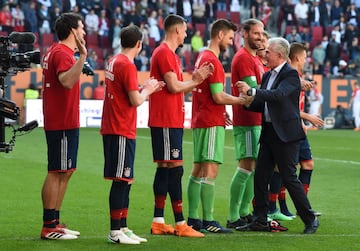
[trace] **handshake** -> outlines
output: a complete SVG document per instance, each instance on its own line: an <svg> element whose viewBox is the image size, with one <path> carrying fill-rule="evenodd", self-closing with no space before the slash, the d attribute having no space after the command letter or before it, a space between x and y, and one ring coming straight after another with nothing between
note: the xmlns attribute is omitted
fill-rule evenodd
<svg viewBox="0 0 360 251"><path fill-rule="evenodd" d="M241 104L247 106L248 106L253 102L255 93L253 93L254 89L253 91L254 88L251 88L246 82L242 81L237 81L234 85L238 88L239 92L239 97L241 100Z"/></svg>

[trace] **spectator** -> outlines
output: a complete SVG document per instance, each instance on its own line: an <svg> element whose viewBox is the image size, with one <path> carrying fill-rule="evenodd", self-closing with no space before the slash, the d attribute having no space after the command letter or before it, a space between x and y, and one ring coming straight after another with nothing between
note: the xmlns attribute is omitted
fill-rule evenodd
<svg viewBox="0 0 360 251"><path fill-rule="evenodd" d="M331 72L331 64L330 60L326 60L324 66L322 70L322 75L325 77L330 77L332 75Z"/></svg>
<svg viewBox="0 0 360 251"><path fill-rule="evenodd" d="M25 30L30 32L37 33L38 31L38 21L36 11L36 3L32 1L29 4L29 8L26 9L24 15L25 13Z"/></svg>
<svg viewBox="0 0 360 251"><path fill-rule="evenodd" d="M333 75L337 77L343 77L347 75L351 74L349 67L348 69L348 64L342 59L340 59L338 65L333 67Z"/></svg>
<svg viewBox="0 0 360 251"><path fill-rule="evenodd" d="M240 3L239 5L239 0L231 0L230 7L230 12L240 12L241 10Z"/></svg>
<svg viewBox="0 0 360 251"><path fill-rule="evenodd" d="M115 23L113 28L113 32L112 47L113 51L115 55L119 53L121 49L120 33L122 28L121 26L120 19L115 19Z"/></svg>
<svg viewBox="0 0 360 251"><path fill-rule="evenodd" d="M326 48L326 60L329 60L331 64L331 72L333 75L334 67L338 66L340 55L341 57L341 45L335 41L335 35L332 35L332 37L328 43L327 47Z"/></svg>
<svg viewBox="0 0 360 251"><path fill-rule="evenodd" d="M12 17L10 10L9 4L4 4L0 12L0 27L2 27L2 31L8 32L9 33L13 31L13 27L12 22L13 22Z"/></svg>
<svg viewBox="0 0 360 251"><path fill-rule="evenodd" d="M309 9L309 13L308 13L310 21L310 27L320 26L321 20L321 16L320 7L319 5L320 1L318 0L314 0L312 3L312 4Z"/></svg>
<svg viewBox="0 0 360 251"><path fill-rule="evenodd" d="M205 23L205 13L206 9L205 4L203 0L194 0L192 6L192 20L193 24L200 23Z"/></svg>
<svg viewBox="0 0 360 251"><path fill-rule="evenodd" d="M261 8L260 9L260 18L263 23L265 28L267 27L267 24L270 18L272 11L271 7L268 5L268 1L264 1L262 4Z"/></svg>
<svg viewBox="0 0 360 251"><path fill-rule="evenodd" d="M339 0L334 0L334 2L332 6L331 7L331 13L330 17L331 21L331 25L334 26L340 22L340 18L343 14L344 16L344 11L341 5Z"/></svg>
<svg viewBox="0 0 360 251"><path fill-rule="evenodd" d="M99 33L100 38L103 37L108 38L110 29L110 22L106 15L106 9L105 11L104 9L100 11L99 26L99 30L98 35Z"/></svg>
<svg viewBox="0 0 360 251"><path fill-rule="evenodd" d="M159 43L161 39L159 27L158 28L157 11L155 10L154 9L151 13L151 14L148 19L149 31L149 37L154 39L157 44Z"/></svg>
<svg viewBox="0 0 360 251"><path fill-rule="evenodd" d="M251 1L250 12L250 18L259 19L260 15L260 11L262 0L253 0Z"/></svg>
<svg viewBox="0 0 360 251"><path fill-rule="evenodd" d="M358 22L358 18L360 14L358 9L356 7L355 3L351 3L348 7L346 15L348 18L348 22L354 24L352 25L357 26Z"/></svg>
<svg viewBox="0 0 360 251"><path fill-rule="evenodd" d="M227 11L227 1L225 0L217 0L216 3L217 3L217 7L218 11Z"/></svg>
<svg viewBox="0 0 360 251"><path fill-rule="evenodd" d="M117 6L115 9L115 10L112 17L113 21L113 24L115 20L118 19L120 20L120 25L122 25L124 21L124 16L122 12L122 10L120 6Z"/></svg>
<svg viewBox="0 0 360 251"><path fill-rule="evenodd" d="M356 28L352 23L348 23L347 27L345 31L344 38L344 40L343 40L345 48L348 48L352 43L354 37L359 37L359 33L356 29Z"/></svg>
<svg viewBox="0 0 360 251"><path fill-rule="evenodd" d="M176 11L176 0L169 0L168 3L168 14L177 14Z"/></svg>
<svg viewBox="0 0 360 251"><path fill-rule="evenodd" d="M309 7L305 0L301 0L295 5L295 9L294 11L296 14L296 18L298 27L301 26L306 26L306 28L309 24L308 23L308 19Z"/></svg>
<svg viewBox="0 0 360 251"><path fill-rule="evenodd" d="M188 23L192 23L192 5L190 1L191 0L178 0L177 3L177 14L184 17Z"/></svg>
<svg viewBox="0 0 360 251"><path fill-rule="evenodd" d="M61 10L59 6L57 5L55 5L53 9L50 12L50 25L51 33L55 33L55 22L57 18L61 15Z"/></svg>
<svg viewBox="0 0 360 251"><path fill-rule="evenodd" d="M131 25L129 24L133 24L137 26L140 26L141 21L139 20L141 20L140 16L138 16L136 12L136 8L133 8L132 11L124 16L124 21L123 26L125 27Z"/></svg>
<svg viewBox="0 0 360 251"><path fill-rule="evenodd" d="M204 43L202 35L204 35L200 33L200 30L196 30L195 34L192 36L191 41L191 45L193 53L194 53L198 54L203 47L204 47Z"/></svg>
<svg viewBox="0 0 360 251"><path fill-rule="evenodd" d="M85 25L87 33L87 35L96 34L98 33L99 25L99 18L96 14L94 9L91 9L89 13L85 16Z"/></svg>
<svg viewBox="0 0 360 251"><path fill-rule="evenodd" d="M325 58L326 55L325 50L322 46L320 42L319 45L318 43L314 49L313 48L312 54L314 69L316 68L318 70L313 72L316 74L320 74L323 67Z"/></svg>
<svg viewBox="0 0 360 251"><path fill-rule="evenodd" d="M162 10L162 14L164 18L165 17L168 15L168 9L169 7L167 1L161 0L157 0L156 7L157 10Z"/></svg>
<svg viewBox="0 0 360 251"><path fill-rule="evenodd" d="M23 10L20 8L20 4L16 4L15 8L12 9L11 12L13 18L14 26L14 31L19 32L23 32L24 30L24 18L25 18Z"/></svg>
<svg viewBox="0 0 360 251"><path fill-rule="evenodd" d="M208 0L207 2L206 0L205 8L206 26L207 27L209 27L211 23L215 21L216 19L217 8L217 4L216 4L215 0ZM210 35L207 35L207 39L209 36Z"/></svg>
<svg viewBox="0 0 360 251"><path fill-rule="evenodd" d="M282 9L285 25L286 26L291 26L295 25L296 17L294 11L294 7L291 1L292 0L286 0L285 4L283 6L282 4Z"/></svg>
<svg viewBox="0 0 360 251"><path fill-rule="evenodd" d="M38 17L39 33L42 34L46 34L51 33L50 22L51 21L50 16L49 10L47 6L48 5L42 4L39 9L37 13Z"/></svg>
<svg viewBox="0 0 360 251"><path fill-rule="evenodd" d="M142 50L138 57L138 59L140 63L140 69L138 70L143 71L148 71L149 69L149 58L146 54L146 51L144 50Z"/></svg>
<svg viewBox="0 0 360 251"><path fill-rule="evenodd" d="M123 13L126 15L130 14L134 8L135 10L136 8L136 2L132 0L124 0L123 2L122 0L122 5Z"/></svg>
<svg viewBox="0 0 360 251"><path fill-rule="evenodd" d="M305 26L304 26L299 34L300 34L300 35L302 42L310 43L312 41L312 37L311 33L309 29L309 27Z"/></svg>
<svg viewBox="0 0 360 251"><path fill-rule="evenodd" d="M320 4L320 24L323 28L323 34L324 34L329 35L327 34L326 34L326 30L329 25L330 24L331 24L330 20L331 12L331 4L330 0L323 0Z"/></svg>
<svg viewBox="0 0 360 251"><path fill-rule="evenodd" d="M140 0L138 4L136 6L136 12L139 17L140 15L141 21L142 22L146 21L148 13L147 12L149 7L148 5L148 1L146 0Z"/></svg>
<svg viewBox="0 0 360 251"><path fill-rule="evenodd" d="M87 61L93 70L98 69L98 56L96 51L95 50L91 50L90 52L89 50L89 54L87 58Z"/></svg>
<svg viewBox="0 0 360 251"><path fill-rule="evenodd" d="M333 37L336 42L340 44L341 44L341 37L340 28L339 24L338 24L334 26L332 31L331 32L331 37Z"/></svg>
<svg viewBox="0 0 360 251"><path fill-rule="evenodd" d="M293 26L291 30L291 33L287 34L286 36L286 40L290 43L294 42L298 42L301 43L302 41L302 39L300 35L297 30L297 27L295 26Z"/></svg>

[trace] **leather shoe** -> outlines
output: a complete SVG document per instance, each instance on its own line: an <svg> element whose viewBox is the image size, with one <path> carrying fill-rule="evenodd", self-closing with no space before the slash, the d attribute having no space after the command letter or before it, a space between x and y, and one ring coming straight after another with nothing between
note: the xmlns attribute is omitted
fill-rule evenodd
<svg viewBox="0 0 360 251"><path fill-rule="evenodd" d="M241 231L255 231L270 232L270 226L268 222L264 223L258 222L259 221L254 221L242 226L240 226L236 227L236 230Z"/></svg>
<svg viewBox="0 0 360 251"><path fill-rule="evenodd" d="M303 232L305 234L312 234L316 232L320 224L320 223L317 217L315 217L315 218L310 224L306 224L305 227L305 228Z"/></svg>

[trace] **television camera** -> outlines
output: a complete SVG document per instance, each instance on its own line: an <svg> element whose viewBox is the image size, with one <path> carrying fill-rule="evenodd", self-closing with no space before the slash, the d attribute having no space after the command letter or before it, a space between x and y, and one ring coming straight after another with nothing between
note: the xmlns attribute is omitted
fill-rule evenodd
<svg viewBox="0 0 360 251"><path fill-rule="evenodd" d="M18 71L25 71L31 68L31 64L40 64L40 50L22 51L22 49L27 47L35 42L36 38L34 34L30 32L13 32L6 36L0 36L0 152L7 152L11 151L15 143L16 136L23 134L32 130L38 126L37 121L32 121L22 126L17 128L11 123L5 123L5 118L13 120L17 120L20 115L20 108L16 106L16 103L6 98L6 94L5 77L17 74ZM5 143L5 127L12 127L13 131L13 135L9 143Z"/></svg>

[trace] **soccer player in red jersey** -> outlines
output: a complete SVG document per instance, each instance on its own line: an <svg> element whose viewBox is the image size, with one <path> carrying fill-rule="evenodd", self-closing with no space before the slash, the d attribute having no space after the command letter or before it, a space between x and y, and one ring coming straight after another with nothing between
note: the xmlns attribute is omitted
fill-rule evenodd
<svg viewBox="0 0 360 251"><path fill-rule="evenodd" d="M234 228L246 224L250 213L250 208L251 202L254 196L253 185L254 170L259 148L258 144L261 130L261 114L246 110L242 105L233 105L233 129L235 149L235 156L238 161L238 165L233 176L230 186L230 203L227 227ZM235 55L232 61L231 79L232 85L231 91L233 96L239 96L239 90L235 84L239 81L243 81L253 88L258 88L261 82L264 72L264 66L257 54L257 50L262 47L262 40L264 28L262 21L254 19L247 19L242 25L244 41L244 46Z"/></svg>
<svg viewBox="0 0 360 251"><path fill-rule="evenodd" d="M215 180L218 174L219 165L223 162L223 155L225 135L225 126L232 123L226 114L225 105L244 104L244 100L242 96L233 96L228 94L224 91L225 79L225 73L222 65L218 57L220 52L224 52L227 48L233 44L234 34L237 29L236 25L225 19L218 19L212 24L210 33L211 37L209 46L199 56L195 66L198 67L205 62L209 62L214 65L214 73L198 86L193 89L192 95L193 99L192 108L192 120L194 151L194 163L188 186L189 214L188 224L201 231L215 233L231 233L233 230L225 228L215 221L213 215L215 195ZM198 208L201 201L203 211L202 222L199 218Z"/></svg>
<svg viewBox="0 0 360 251"><path fill-rule="evenodd" d="M76 168L79 136L79 104L80 100L79 79L87 54L84 38L85 32L81 16L73 13L64 13L56 19L55 28L59 43L53 44L49 49L43 58L42 67L43 65L43 100L44 128L47 142L48 170L42 189L43 217L43 226L41 234L41 239L59 239L63 240L76 239L80 233L66 228L63 224L59 224L60 210L69 179ZM78 51L80 55L78 60L74 59L74 51Z"/></svg>
<svg viewBox="0 0 360 251"><path fill-rule="evenodd" d="M108 239L114 243L131 244L139 244L148 240L138 236L127 227L127 221L129 201L129 195L134 173L134 163L136 139L136 132L137 106L141 105L152 93L160 89L163 85L155 79L151 79L145 82L140 91L138 86L137 71L134 61L142 49L142 43L143 35L140 29L134 25L123 28L120 35L122 48L120 53L114 56L108 60L105 77L106 90L103 108L101 127L100 132L103 137L103 144L105 164L104 165L104 178L112 180L112 184L109 195L110 220L111 230Z"/></svg>
<svg viewBox="0 0 360 251"><path fill-rule="evenodd" d="M178 236L195 237L203 237L204 235L196 231L187 225L183 215L182 202L182 186L181 182L183 173L182 146L182 142L184 122L184 92L190 91L194 87L199 84L212 73L212 66L209 64L205 64L193 73L192 80L184 82L183 79L180 60L175 51L178 47L182 47L186 36L187 25L185 19L180 16L171 14L165 18L164 22L165 34L165 40L153 51L150 67L150 76L156 79L164 81L167 85L160 91L155 93L149 97L149 119L148 124L151 129L151 133L153 156L153 160L157 163L157 167L154 179L153 187L155 204L153 221L151 227L151 233L155 235L174 234ZM174 229L171 225L165 224L164 215L164 210L167 193L169 194L176 224Z"/></svg>

